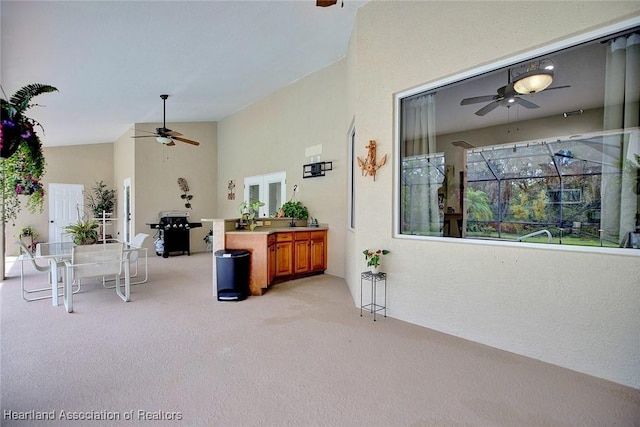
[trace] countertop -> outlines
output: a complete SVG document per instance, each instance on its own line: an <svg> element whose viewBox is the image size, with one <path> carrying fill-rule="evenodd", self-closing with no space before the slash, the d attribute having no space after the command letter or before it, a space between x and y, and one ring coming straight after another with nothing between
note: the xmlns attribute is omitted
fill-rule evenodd
<svg viewBox="0 0 640 427"><path fill-rule="evenodd" d="M320 225L317 227L302 226L294 227L256 227L255 231L247 230L242 230L226 231L225 234L255 234L268 235L273 233L282 232L294 232L309 231L328 230L328 226L324 225Z"/></svg>

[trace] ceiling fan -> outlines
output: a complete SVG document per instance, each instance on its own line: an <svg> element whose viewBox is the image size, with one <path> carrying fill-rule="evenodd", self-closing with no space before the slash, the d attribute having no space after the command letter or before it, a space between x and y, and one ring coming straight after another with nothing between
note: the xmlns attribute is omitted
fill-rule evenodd
<svg viewBox="0 0 640 427"><path fill-rule="evenodd" d="M466 98L461 101L459 105L467 105L479 103L489 102L489 103L474 113L479 116L483 116L500 106L505 107L509 107L514 104L518 104L528 109L535 109L540 107L538 105L520 97L527 94L518 93L514 88L514 83L510 82L508 84L497 89L497 94ZM544 91L571 87L568 85L545 88Z"/></svg>
<svg viewBox="0 0 640 427"><path fill-rule="evenodd" d="M159 96L163 99L163 126L159 128L156 128L156 132L149 135L144 135L132 136L132 138L136 138L155 137L157 141L164 145L171 146L175 145L174 141L178 141L186 143L197 146L201 144L199 142L183 138L181 133L171 130L166 127L166 101L169 95L164 94Z"/></svg>

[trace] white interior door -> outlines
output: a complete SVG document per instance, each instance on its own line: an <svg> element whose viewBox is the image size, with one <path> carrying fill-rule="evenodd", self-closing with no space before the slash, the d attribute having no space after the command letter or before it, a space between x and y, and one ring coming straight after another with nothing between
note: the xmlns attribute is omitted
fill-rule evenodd
<svg viewBox="0 0 640 427"><path fill-rule="evenodd" d="M64 229L66 226L77 221L83 216L84 210L84 186L81 184L60 184L50 183L48 189L49 223L49 242L58 242L73 241L70 235L65 234Z"/></svg>

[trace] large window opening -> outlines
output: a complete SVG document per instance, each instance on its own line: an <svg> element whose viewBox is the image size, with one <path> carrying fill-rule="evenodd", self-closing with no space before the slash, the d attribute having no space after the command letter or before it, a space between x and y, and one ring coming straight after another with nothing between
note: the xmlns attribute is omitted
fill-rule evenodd
<svg viewBox="0 0 640 427"><path fill-rule="evenodd" d="M279 172L275 173L244 178L244 200L250 202L260 201L265 204L256 213L256 217L272 217L276 215L284 202L286 193L286 172Z"/></svg>
<svg viewBox="0 0 640 427"><path fill-rule="evenodd" d="M587 246L633 247L640 233L639 161L640 155L640 28L636 27L602 37L453 82L398 95L397 154L399 159L396 233L402 235L477 238Z"/></svg>

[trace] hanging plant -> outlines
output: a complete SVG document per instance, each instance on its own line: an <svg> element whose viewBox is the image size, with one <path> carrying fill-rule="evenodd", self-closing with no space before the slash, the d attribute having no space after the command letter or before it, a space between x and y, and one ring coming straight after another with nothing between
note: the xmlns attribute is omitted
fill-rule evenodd
<svg viewBox="0 0 640 427"><path fill-rule="evenodd" d="M19 196L29 196L26 205L30 212L42 211L45 193L41 180L45 172L45 161L40 140L35 131L35 126L45 131L38 122L23 115L30 108L38 104L31 104L32 98L41 94L57 91L53 86L38 84L31 84L20 89L8 100L0 98L0 156L3 160L0 186L4 203L3 221L6 223L10 221L14 222L21 207Z"/></svg>

